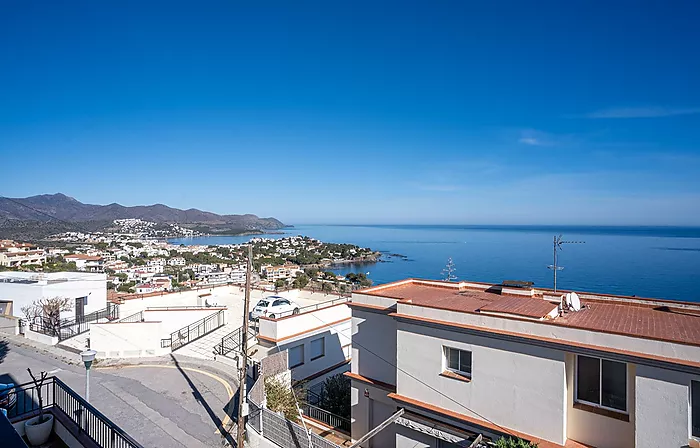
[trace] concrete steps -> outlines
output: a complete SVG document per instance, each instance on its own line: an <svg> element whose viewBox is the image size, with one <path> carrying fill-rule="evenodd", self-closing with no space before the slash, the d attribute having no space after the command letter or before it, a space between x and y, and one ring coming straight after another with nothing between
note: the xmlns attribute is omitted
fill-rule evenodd
<svg viewBox="0 0 700 448"><path fill-rule="evenodd" d="M174 351L179 355L180 355L203 359L214 360L214 347L221 342L222 338L236 329L235 325L227 324L222 327Z"/></svg>

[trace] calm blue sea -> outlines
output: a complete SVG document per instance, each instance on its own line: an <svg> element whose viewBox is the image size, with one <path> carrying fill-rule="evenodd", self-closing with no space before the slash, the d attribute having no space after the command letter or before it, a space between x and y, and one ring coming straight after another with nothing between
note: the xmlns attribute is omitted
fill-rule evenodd
<svg viewBox="0 0 700 448"><path fill-rule="evenodd" d="M700 302L700 228L648 227L436 226L385 225L350 226L308 225L285 229L284 235L268 235L274 238L292 235L305 235L327 242L350 243L384 252L386 262L361 266L355 265L336 269L337 273L364 272L377 284L413 277L439 279L449 256L454 260L458 279L498 283L503 280L529 280L541 287L552 287L552 272L546 267L552 263L552 238L561 233L566 240L586 243L565 245L559 256L559 265L565 266L558 276L558 287L566 289ZM253 237L203 237L170 241L177 244L234 244L246 242ZM391 252L405 255L407 259L390 257Z"/></svg>

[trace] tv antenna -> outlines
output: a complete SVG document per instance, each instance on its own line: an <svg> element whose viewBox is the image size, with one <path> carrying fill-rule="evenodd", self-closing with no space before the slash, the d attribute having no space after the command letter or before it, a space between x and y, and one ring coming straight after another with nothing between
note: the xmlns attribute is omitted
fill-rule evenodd
<svg viewBox="0 0 700 448"><path fill-rule="evenodd" d="M563 250L562 244L582 244L586 241L563 241L561 233L559 236L554 236L553 243L553 264L547 267L553 271L553 280L554 292L557 293L557 272L565 268L557 265L557 250Z"/></svg>

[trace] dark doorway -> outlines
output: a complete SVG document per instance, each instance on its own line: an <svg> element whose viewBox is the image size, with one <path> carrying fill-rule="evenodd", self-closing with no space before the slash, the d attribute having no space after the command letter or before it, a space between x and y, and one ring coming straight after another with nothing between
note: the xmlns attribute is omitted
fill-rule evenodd
<svg viewBox="0 0 700 448"><path fill-rule="evenodd" d="M75 305L75 315L76 321L83 321L84 319L84 309L85 305L86 297L78 297L80 298L76 298Z"/></svg>

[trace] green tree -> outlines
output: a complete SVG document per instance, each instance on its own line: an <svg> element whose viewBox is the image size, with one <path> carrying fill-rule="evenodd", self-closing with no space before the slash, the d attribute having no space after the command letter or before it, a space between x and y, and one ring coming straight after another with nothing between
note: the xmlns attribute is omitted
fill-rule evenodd
<svg viewBox="0 0 700 448"><path fill-rule="evenodd" d="M121 282L125 282L128 278L128 275L125 273L118 273L117 272L116 277L120 279Z"/></svg>
<svg viewBox="0 0 700 448"><path fill-rule="evenodd" d="M111 290L115 288L115 284L111 281L108 281L106 286L108 290Z"/></svg>
<svg viewBox="0 0 700 448"><path fill-rule="evenodd" d="M296 404L297 398L293 389L285 387L280 381L273 377L269 377L264 380L265 391L267 400L267 408L274 412L282 412L287 419L294 422L297 422L299 417Z"/></svg>
<svg viewBox="0 0 700 448"><path fill-rule="evenodd" d="M294 279L293 283L293 287L296 289L301 289L307 286L310 280L308 276L305 274L298 274L296 278Z"/></svg>
<svg viewBox="0 0 700 448"><path fill-rule="evenodd" d="M317 268L307 268L304 270L306 275L311 279L315 279L317 278L319 273L319 269Z"/></svg>
<svg viewBox="0 0 700 448"><path fill-rule="evenodd" d="M321 408L335 414L349 419L351 414L351 380L343 374L337 374L326 379L323 384L323 390L321 404Z"/></svg>
<svg viewBox="0 0 700 448"><path fill-rule="evenodd" d="M323 282L322 285L322 291L327 292L331 292L333 289L333 287L331 283L327 282Z"/></svg>
<svg viewBox="0 0 700 448"><path fill-rule="evenodd" d="M283 279L277 279L275 282L275 288L278 289L284 288L287 286L287 282Z"/></svg>
<svg viewBox="0 0 700 448"><path fill-rule="evenodd" d="M142 248L143 246L143 244L139 242L129 242L128 245L135 248Z"/></svg>
<svg viewBox="0 0 700 448"><path fill-rule="evenodd" d="M99 243L95 243L95 245L94 245L96 249L103 250L107 249L108 245L109 247L108 243L102 242L97 242Z"/></svg>

